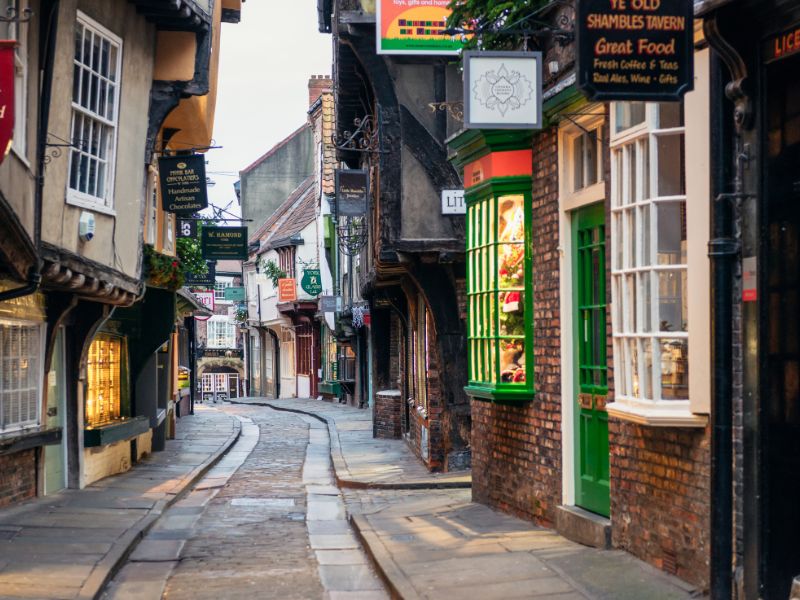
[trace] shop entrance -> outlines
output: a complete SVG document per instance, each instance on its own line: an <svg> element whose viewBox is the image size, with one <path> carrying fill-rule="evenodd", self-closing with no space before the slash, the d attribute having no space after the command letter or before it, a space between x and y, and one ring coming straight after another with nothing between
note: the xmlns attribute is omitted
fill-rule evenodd
<svg viewBox="0 0 800 600"><path fill-rule="evenodd" d="M584 509L606 516L610 514L608 416L605 408L608 389L607 375L605 223L604 204L599 203L574 212L572 238L574 262L573 266L574 320L574 345L576 405L576 446L575 450L576 468L576 504Z"/></svg>
<svg viewBox="0 0 800 600"><path fill-rule="evenodd" d="M764 298L759 298L763 323L761 393L762 398L761 419L763 502L762 507L763 531L763 579L766 598L787 599L793 577L800 575L800 546L797 542L797 533L800 529L798 502L800 495L800 81L797 77L800 67L800 56L776 62L767 68L767 91L765 152L768 171L765 204L766 233L764 237L765 265L761 280L766 288Z"/></svg>
<svg viewBox="0 0 800 600"><path fill-rule="evenodd" d="M239 397L239 377L238 373L207 373L202 375L202 398L204 402L212 402L225 401L230 399Z"/></svg>

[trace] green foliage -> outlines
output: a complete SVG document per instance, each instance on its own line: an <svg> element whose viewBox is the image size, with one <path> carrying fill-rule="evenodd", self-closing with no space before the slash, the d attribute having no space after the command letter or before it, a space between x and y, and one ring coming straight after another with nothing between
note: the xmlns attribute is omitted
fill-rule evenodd
<svg viewBox="0 0 800 600"><path fill-rule="evenodd" d="M285 271L281 270L274 260L269 260L262 263L262 267L266 276L273 282L273 286L277 288L279 279L288 277Z"/></svg>
<svg viewBox="0 0 800 600"><path fill-rule="evenodd" d="M202 228L206 223L205 221L197 221L197 237L193 238L178 238L176 244L177 254L183 266L185 273L197 276L207 275L208 271L208 267L206 261L202 256L201 245L200 241ZM193 217L197 217L200 215L194 214Z"/></svg>
<svg viewBox="0 0 800 600"><path fill-rule="evenodd" d="M239 323L246 323L248 316L248 312L247 308L243 305L238 305L234 316L234 320Z"/></svg>
<svg viewBox="0 0 800 600"><path fill-rule="evenodd" d="M523 36L519 30L537 26L527 21L536 10L548 4L548 0L451 0L449 7L453 12L448 20L448 27L480 32L479 36L469 36L467 48L476 48L480 36L483 49L502 49L509 50L521 48ZM504 33L503 29L513 30Z"/></svg>
<svg viewBox="0 0 800 600"><path fill-rule="evenodd" d="M181 263L180 258L171 256L157 252L151 245L147 244L144 247L144 275L150 285L161 288L172 290L176 290L183 286L185 280L184 271Z"/></svg>

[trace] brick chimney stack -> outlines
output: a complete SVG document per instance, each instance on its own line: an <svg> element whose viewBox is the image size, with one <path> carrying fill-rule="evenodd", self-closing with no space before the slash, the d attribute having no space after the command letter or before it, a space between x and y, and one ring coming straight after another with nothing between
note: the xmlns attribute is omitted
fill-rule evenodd
<svg viewBox="0 0 800 600"><path fill-rule="evenodd" d="M308 82L309 100L309 106L313 105L323 92L331 92L333 88L333 82L330 76L326 75L312 75Z"/></svg>

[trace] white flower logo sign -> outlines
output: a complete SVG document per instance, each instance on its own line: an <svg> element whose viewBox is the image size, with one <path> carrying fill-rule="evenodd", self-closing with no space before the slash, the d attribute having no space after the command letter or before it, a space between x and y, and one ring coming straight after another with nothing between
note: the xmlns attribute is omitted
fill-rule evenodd
<svg viewBox="0 0 800 600"><path fill-rule="evenodd" d="M485 73L475 83L473 89L473 99L479 102L489 109L497 110L503 117L509 109L516 110L527 104L531 99L533 91L531 81L517 70L508 71L504 62L498 71L491 70Z"/></svg>
<svg viewBox="0 0 800 600"><path fill-rule="evenodd" d="M541 52L464 52L464 67L465 128L500 129L541 129Z"/></svg>

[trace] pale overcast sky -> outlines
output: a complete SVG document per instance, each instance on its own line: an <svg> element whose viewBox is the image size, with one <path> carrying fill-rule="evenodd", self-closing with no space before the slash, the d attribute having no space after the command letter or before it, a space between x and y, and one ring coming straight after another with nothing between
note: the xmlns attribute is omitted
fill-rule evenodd
<svg viewBox="0 0 800 600"><path fill-rule="evenodd" d="M223 24L218 95L214 128L214 142L224 148L207 151L207 175L216 184L208 189L210 202L222 208L235 198L233 187L239 172L306 121L308 105L307 83L310 75L331 74L331 35L318 33L316 0L296 0L292 3L275 0L247 0L243 5L241 22L237 24Z"/></svg>

